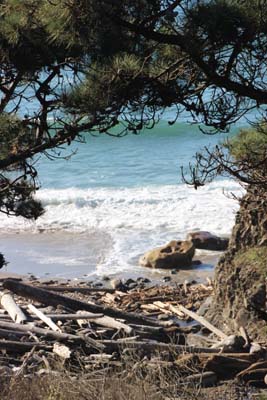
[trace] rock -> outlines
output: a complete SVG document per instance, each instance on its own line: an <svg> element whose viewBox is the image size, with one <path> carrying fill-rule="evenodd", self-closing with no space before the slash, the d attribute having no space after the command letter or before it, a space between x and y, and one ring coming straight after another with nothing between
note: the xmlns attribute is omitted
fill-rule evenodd
<svg viewBox="0 0 267 400"><path fill-rule="evenodd" d="M165 276L164 278L163 276L163 281L166 282L170 282L171 281L171 277L169 276Z"/></svg>
<svg viewBox="0 0 267 400"><path fill-rule="evenodd" d="M111 288L117 290L123 291L125 290L125 286L121 280L119 279L112 279L110 282Z"/></svg>
<svg viewBox="0 0 267 400"><path fill-rule="evenodd" d="M192 242L188 241L171 241L166 245L152 250L144 254L139 260L140 265L145 267L156 268L162 268L171 269L190 266L192 263L192 259L194 255L195 248Z"/></svg>
<svg viewBox="0 0 267 400"><path fill-rule="evenodd" d="M192 265L197 266L202 264L201 260L193 260L192 263Z"/></svg>
<svg viewBox="0 0 267 400"><path fill-rule="evenodd" d="M7 264L7 263L2 253L0 253L0 268L1 268Z"/></svg>
<svg viewBox="0 0 267 400"><path fill-rule="evenodd" d="M126 280L125 285L128 286L133 283L137 283L132 279L130 278Z"/></svg>
<svg viewBox="0 0 267 400"><path fill-rule="evenodd" d="M188 234L186 239L194 244L195 248L216 251L223 251L227 249L229 241L227 238L221 238L206 231L197 231L195 232L191 232Z"/></svg>
<svg viewBox="0 0 267 400"><path fill-rule="evenodd" d="M245 343L246 343L244 338L242 336L234 335L230 335L216 346L212 346L215 348L218 347L222 347L223 351L228 351L232 352L239 351L243 350Z"/></svg>
<svg viewBox="0 0 267 400"><path fill-rule="evenodd" d="M138 277L137 280L139 283L145 283L143 284L147 283L150 283L151 282L148 278Z"/></svg>
<svg viewBox="0 0 267 400"><path fill-rule="evenodd" d="M252 354L258 354L265 353L265 349L263 349L263 348L260 344L252 342L250 348L249 353Z"/></svg>
<svg viewBox="0 0 267 400"><path fill-rule="evenodd" d="M93 286L97 288L98 287L102 287L103 285L104 284L100 282L96 282L96 284L95 282Z"/></svg>
<svg viewBox="0 0 267 400"><path fill-rule="evenodd" d="M127 286L129 290L135 289L138 285L136 282L133 282L127 285Z"/></svg>

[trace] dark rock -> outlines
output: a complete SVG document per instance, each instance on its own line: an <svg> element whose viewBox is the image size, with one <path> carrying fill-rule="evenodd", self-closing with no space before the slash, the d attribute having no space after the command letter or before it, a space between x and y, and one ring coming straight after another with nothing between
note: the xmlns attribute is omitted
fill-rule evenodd
<svg viewBox="0 0 267 400"><path fill-rule="evenodd" d="M178 274L176 273L180 270L175 269L171 271L171 274L174 274L172 275L176 274Z"/></svg>
<svg viewBox="0 0 267 400"><path fill-rule="evenodd" d="M125 281L125 285L128 286L133 283L134 283L136 282L132 279L130 278Z"/></svg>
<svg viewBox="0 0 267 400"><path fill-rule="evenodd" d="M103 285L104 284L100 282L96 282L96 284L95 282L93 286L96 287L102 287Z"/></svg>
<svg viewBox="0 0 267 400"><path fill-rule="evenodd" d="M216 251L223 251L227 249L229 241L229 239L225 238L221 238L206 231L197 231L195 232L190 232L187 236L187 240L191 240L195 247L195 248Z"/></svg>
<svg viewBox="0 0 267 400"><path fill-rule="evenodd" d="M202 264L201 260L193 260L192 263L192 265L197 266Z"/></svg>
<svg viewBox="0 0 267 400"><path fill-rule="evenodd" d="M105 276L105 274L102 278L103 281L110 281L110 277L109 276Z"/></svg>
<svg viewBox="0 0 267 400"><path fill-rule="evenodd" d="M138 277L137 280L138 282L145 283L150 283L151 282L148 278Z"/></svg>
<svg viewBox="0 0 267 400"><path fill-rule="evenodd" d="M2 253L0 253L0 268L1 268L7 264L7 263Z"/></svg>
<svg viewBox="0 0 267 400"><path fill-rule="evenodd" d="M110 284L113 289L121 291L125 291L126 289L126 287L123 282L119 279L112 279L110 282Z"/></svg>
<svg viewBox="0 0 267 400"><path fill-rule="evenodd" d="M169 276L165 276L164 278L163 276L163 281L166 282L167 282L171 281L171 277Z"/></svg>
<svg viewBox="0 0 267 400"><path fill-rule="evenodd" d="M138 285L136 282L133 282L127 285L127 286L129 290L136 288Z"/></svg>
<svg viewBox="0 0 267 400"><path fill-rule="evenodd" d="M222 347L223 351L241 351L246 343L245 339L241 336L234 335L230 335L220 343L219 347Z"/></svg>

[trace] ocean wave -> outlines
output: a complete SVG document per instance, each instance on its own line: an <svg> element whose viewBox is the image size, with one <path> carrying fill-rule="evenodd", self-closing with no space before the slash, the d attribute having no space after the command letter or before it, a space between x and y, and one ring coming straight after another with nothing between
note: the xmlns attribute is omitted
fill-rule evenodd
<svg viewBox="0 0 267 400"><path fill-rule="evenodd" d="M238 208L238 202L229 194L241 195L242 191L238 184L229 180L221 180L210 184L196 191L185 184L164 186L149 186L137 188L101 188L79 189L73 187L66 189L44 189L39 191L37 197L43 204L47 212L34 223L20 218L1 216L0 223L1 230L24 231L40 231L61 230L73 232L85 232L94 229L101 229L111 232L123 230L154 231L152 230L177 232L180 236L193 229L201 229L210 230L219 234L229 234L233 225L235 212Z"/></svg>

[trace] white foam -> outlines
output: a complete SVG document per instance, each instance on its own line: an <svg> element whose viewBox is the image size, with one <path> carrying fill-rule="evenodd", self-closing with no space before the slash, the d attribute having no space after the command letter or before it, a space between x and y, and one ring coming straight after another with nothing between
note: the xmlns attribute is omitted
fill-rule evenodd
<svg viewBox="0 0 267 400"><path fill-rule="evenodd" d="M196 191L184 185L170 186L153 186L141 188L111 189L107 188L89 189L84 190L74 188L58 190L46 189L39 191L37 197L45 207L46 213L35 222L31 222L21 218L7 217L1 214L0 225L1 230L24 231L63 230L77 232L91 231L92 229L119 230L131 229L144 231L157 229L173 231L181 235L190 230L195 229L209 230L221 234L229 234L233 224L235 213L238 207L238 202L229 194L241 195L242 191L239 185L231 181L220 181L208 185Z"/></svg>
<svg viewBox="0 0 267 400"><path fill-rule="evenodd" d="M58 190L46 189L38 191L38 197L44 204L46 213L35 222L30 222L20 218L9 218L1 215L0 224L1 231L25 232L54 231L62 231L84 233L103 232L112 238L113 244L109 253L103 256L95 267L99 274L119 271L137 263L138 256L148 249L174 239L184 238L187 232L198 229L205 230L221 235L229 235L233 226L235 214L238 208L238 202L234 200L230 193L240 196L243 192L237 183L227 180L222 180L210 184L196 191L184 185L162 186L154 186L138 188L130 188L116 189L112 188L80 189L73 188ZM82 260L74 260L72 264L78 263Z"/></svg>

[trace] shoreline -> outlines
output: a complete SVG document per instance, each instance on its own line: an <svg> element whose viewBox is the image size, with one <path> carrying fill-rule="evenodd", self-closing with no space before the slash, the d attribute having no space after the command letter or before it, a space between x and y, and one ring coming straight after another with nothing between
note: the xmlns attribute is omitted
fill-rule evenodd
<svg viewBox="0 0 267 400"><path fill-rule="evenodd" d="M182 269L173 270L167 269L152 269L138 265L138 260L141 254L137 254L133 259L129 254L128 264L122 266L121 268L113 262L112 257L117 250L112 248L111 253L107 251L103 242L98 244L98 248L94 247L96 243L92 243L90 235L74 233L56 233L28 234L18 234L10 233L0 235L0 240L1 246L0 250L4 255L8 264L1 269L0 276L4 275L14 274L30 279L46 280L54 279L62 281L79 281L104 283L105 277L112 279L132 279L136 280L141 277L148 279L155 284L159 284L167 282L178 283L182 283L186 280L191 281L201 282L205 281L207 277L212 279L214 274L214 268L222 253L221 251L196 250L193 260L196 264ZM201 261L200 265L196 261Z"/></svg>

